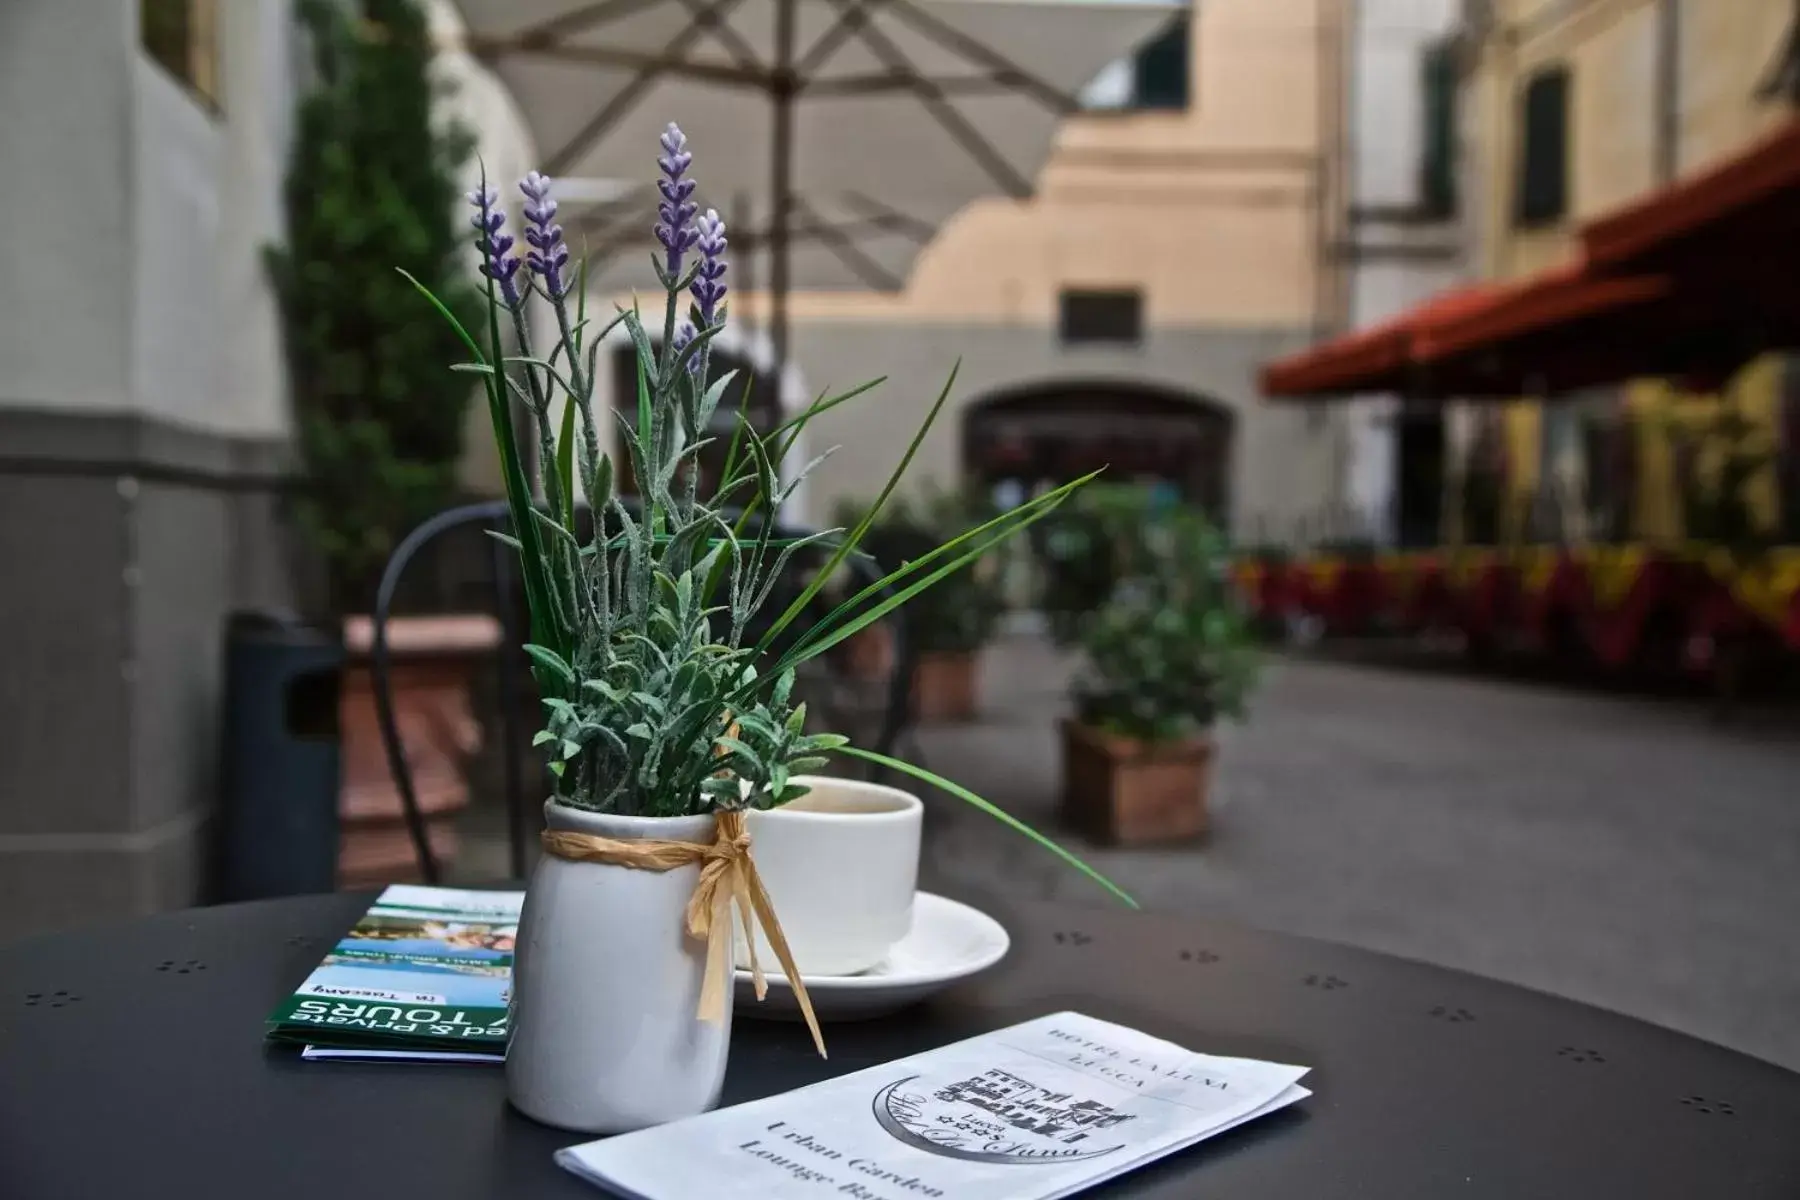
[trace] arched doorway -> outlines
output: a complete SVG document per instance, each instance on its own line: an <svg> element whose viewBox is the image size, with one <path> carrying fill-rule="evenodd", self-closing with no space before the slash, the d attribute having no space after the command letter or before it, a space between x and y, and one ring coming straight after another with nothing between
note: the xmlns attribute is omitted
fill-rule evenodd
<svg viewBox="0 0 1800 1200"><path fill-rule="evenodd" d="M1230 410L1204 397L1152 384L1112 381L1045 383L1011 389L972 404L965 412L963 424L963 465L968 479L989 492L1000 489L1031 494L1104 467L1108 481L1159 486L1224 523L1230 501L1229 477L1235 422Z"/></svg>

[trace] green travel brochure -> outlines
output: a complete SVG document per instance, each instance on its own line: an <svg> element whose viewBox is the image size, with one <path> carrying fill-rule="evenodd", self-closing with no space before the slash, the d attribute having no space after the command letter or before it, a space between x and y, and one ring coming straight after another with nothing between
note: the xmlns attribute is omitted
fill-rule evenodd
<svg viewBox="0 0 1800 1200"><path fill-rule="evenodd" d="M283 1001L266 1021L267 1036L276 1041L306 1044L308 1058L441 1058L447 1061L498 1061L504 1052L514 946L523 894L392 884L292 995Z"/></svg>

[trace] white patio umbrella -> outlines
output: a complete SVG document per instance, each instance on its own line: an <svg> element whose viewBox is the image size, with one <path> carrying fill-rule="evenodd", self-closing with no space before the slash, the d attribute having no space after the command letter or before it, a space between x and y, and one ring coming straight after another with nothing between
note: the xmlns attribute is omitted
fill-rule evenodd
<svg viewBox="0 0 1800 1200"><path fill-rule="evenodd" d="M647 180L659 132L673 119L689 136L702 200L727 215L734 252L765 250L771 306L769 333L778 363L787 358L786 297L790 286L897 290L918 251L948 217L985 194L1029 195L1063 117L1077 110L1076 93L1106 66L1137 48L1188 6L1181 0L458 0L468 28L468 49L490 63L515 96L543 154L542 170L555 176ZM647 189L599 207L583 227L598 258L629 248L620 265L646 264L655 193Z"/></svg>

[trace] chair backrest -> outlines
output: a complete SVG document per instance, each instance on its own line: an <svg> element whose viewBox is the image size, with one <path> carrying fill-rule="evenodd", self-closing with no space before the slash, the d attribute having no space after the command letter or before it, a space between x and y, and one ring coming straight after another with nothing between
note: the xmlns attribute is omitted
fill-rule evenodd
<svg viewBox="0 0 1800 1200"><path fill-rule="evenodd" d="M458 506L427 519L405 537L390 556L379 583L372 619L370 666L377 719L389 769L401 800L406 827L424 883L437 884L442 872L433 848L399 730L392 688L392 662L387 635L396 593L409 568L426 548L444 536L471 528L504 532L510 528L510 509L503 499ZM517 879L525 874L527 842L537 825L527 819L523 728L519 719L524 687L529 686L521 648L526 639L514 552L498 540L492 540L492 608L503 632L497 662L503 783L506 812L510 872ZM909 699L913 660L903 607L883 619L892 637L878 729L869 749L889 754L904 731L910 710ZM859 590L882 579L885 570L866 556L852 555L844 563L851 586ZM797 554L769 606L771 613L786 607L780 595L797 596L804 586L801 573L814 564ZM781 538L804 537L808 531L778 524L772 534Z"/></svg>

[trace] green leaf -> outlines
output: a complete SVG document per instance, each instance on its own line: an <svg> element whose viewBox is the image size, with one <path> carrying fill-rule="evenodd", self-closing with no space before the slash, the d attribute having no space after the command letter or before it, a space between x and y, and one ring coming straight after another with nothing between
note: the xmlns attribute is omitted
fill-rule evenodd
<svg viewBox="0 0 1800 1200"><path fill-rule="evenodd" d="M1132 908L1139 908L1137 902L1119 886L1061 846L973 792L928 770L889 756L854 746L843 746L837 752L897 771L927 783L961 800L1028 838L1090 879Z"/></svg>
<svg viewBox="0 0 1800 1200"><path fill-rule="evenodd" d="M576 677L574 671L562 657L549 648L535 644L527 644L523 649L534 663L569 688L576 686Z"/></svg>
<svg viewBox="0 0 1800 1200"><path fill-rule="evenodd" d="M649 343L648 337L640 322L634 320L627 321L627 327L639 354L637 366L637 407L638 435L643 445L649 446L652 430L652 380L650 374L655 359Z"/></svg>
<svg viewBox="0 0 1800 1200"><path fill-rule="evenodd" d="M757 752L739 739L728 735L722 735L714 739L714 745L731 754L739 755L751 762L755 762L758 757Z"/></svg>
<svg viewBox="0 0 1800 1200"><path fill-rule="evenodd" d="M596 469L595 494L588 497L590 510L596 514L601 513L612 497L613 467L610 456L603 455Z"/></svg>
<svg viewBox="0 0 1800 1200"><path fill-rule="evenodd" d="M560 483L564 507L562 518L564 527L571 530L575 527L574 506L574 468L576 431L575 426L578 404L571 394L565 398L560 434L556 447L556 468Z"/></svg>
<svg viewBox="0 0 1800 1200"><path fill-rule="evenodd" d="M566 542L572 546L579 547L579 542L573 532L541 509L535 507L531 510L533 519L557 538Z"/></svg>
<svg viewBox="0 0 1800 1200"><path fill-rule="evenodd" d="M531 744L535 747L556 739L556 735L551 731L547 729L541 730L534 736Z"/></svg>
<svg viewBox="0 0 1800 1200"><path fill-rule="evenodd" d="M487 529L483 531L490 537L516 551L522 550L522 544L519 539L501 531L493 529Z"/></svg>

